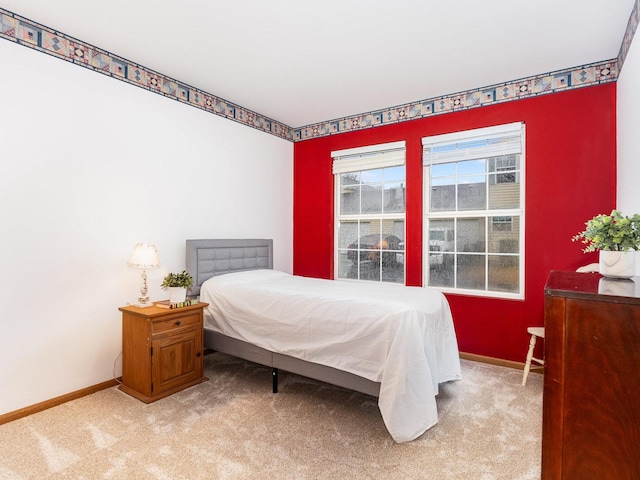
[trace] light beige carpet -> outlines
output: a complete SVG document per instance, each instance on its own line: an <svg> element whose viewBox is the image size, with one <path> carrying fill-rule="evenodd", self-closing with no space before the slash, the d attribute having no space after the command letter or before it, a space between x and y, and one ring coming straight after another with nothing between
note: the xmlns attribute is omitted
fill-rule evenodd
<svg viewBox="0 0 640 480"><path fill-rule="evenodd" d="M463 380L442 385L438 397L439 423L412 443L395 444L384 427L375 398L281 372L279 394L272 394L270 370L216 353L205 357L205 368L209 381L147 406L114 387L25 418L0 426L0 479L70 478L87 479L343 479L428 479L515 480L540 479L542 375L530 375L527 387L521 387L522 371L462 360Z"/></svg>

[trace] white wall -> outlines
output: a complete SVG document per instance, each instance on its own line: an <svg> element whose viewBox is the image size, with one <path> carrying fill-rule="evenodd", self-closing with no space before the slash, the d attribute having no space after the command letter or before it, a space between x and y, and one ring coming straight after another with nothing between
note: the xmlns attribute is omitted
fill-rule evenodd
<svg viewBox="0 0 640 480"><path fill-rule="evenodd" d="M165 272L182 270L185 265L185 238L274 238L274 268L292 272L292 143L1 39L0 136L0 299L2 322L0 347L0 415L113 378L113 374L120 375L121 328L119 306L136 301L141 273L126 264L136 242L157 243L162 268L148 272L152 301L168 296L158 287Z"/></svg>
<svg viewBox="0 0 640 480"><path fill-rule="evenodd" d="M628 53L617 83L617 178L617 207L626 215L640 213L640 134L640 87L640 37L640 31L637 31ZM640 253L636 258L636 274L640 276Z"/></svg>

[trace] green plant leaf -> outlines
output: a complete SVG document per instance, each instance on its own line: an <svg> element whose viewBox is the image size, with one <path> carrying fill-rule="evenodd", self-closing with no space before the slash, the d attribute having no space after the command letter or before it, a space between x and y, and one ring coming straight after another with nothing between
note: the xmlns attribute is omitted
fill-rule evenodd
<svg viewBox="0 0 640 480"><path fill-rule="evenodd" d="M610 215L599 214L594 217L585 223L587 229L572 237L572 241L579 241L585 245L583 249L585 253L602 250L623 251L640 249L640 214L635 214L630 217L624 217L619 210L613 210Z"/></svg>
<svg viewBox="0 0 640 480"><path fill-rule="evenodd" d="M170 273L165 276L161 285L161 287L165 289L171 287L179 287L188 288L193 285L193 277L184 270L180 273Z"/></svg>

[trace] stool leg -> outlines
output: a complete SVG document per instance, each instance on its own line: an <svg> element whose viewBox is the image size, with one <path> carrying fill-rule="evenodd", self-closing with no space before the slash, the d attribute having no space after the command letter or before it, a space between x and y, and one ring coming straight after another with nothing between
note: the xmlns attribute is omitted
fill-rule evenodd
<svg viewBox="0 0 640 480"><path fill-rule="evenodd" d="M533 355L536 342L536 335L531 335L528 353L527 354L524 370L523 378L522 382L522 386L526 386L527 378L529 374L531 366L531 363Z"/></svg>

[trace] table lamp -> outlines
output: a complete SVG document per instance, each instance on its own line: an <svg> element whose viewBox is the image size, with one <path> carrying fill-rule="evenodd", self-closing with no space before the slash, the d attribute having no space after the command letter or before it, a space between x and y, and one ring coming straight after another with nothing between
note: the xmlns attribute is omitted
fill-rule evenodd
<svg viewBox="0 0 640 480"><path fill-rule="evenodd" d="M134 306L141 308L153 306L153 303L149 301L147 279L147 274L146 270L149 268L156 268L160 266L158 258L156 246L152 244L138 243L135 247L133 253L128 262L128 266L135 268L142 269L142 284L140 288L140 295L138 299L138 303Z"/></svg>

